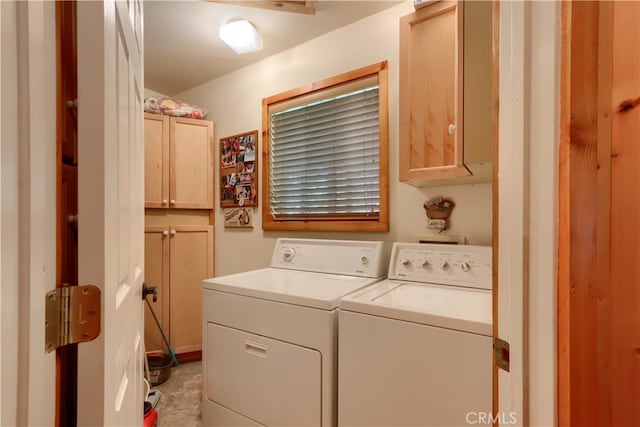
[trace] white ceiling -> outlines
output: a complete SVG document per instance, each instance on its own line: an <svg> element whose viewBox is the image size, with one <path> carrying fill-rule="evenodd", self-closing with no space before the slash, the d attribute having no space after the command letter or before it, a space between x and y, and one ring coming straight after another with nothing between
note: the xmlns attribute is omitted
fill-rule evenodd
<svg viewBox="0 0 640 427"><path fill-rule="evenodd" d="M318 0L315 15L310 15L199 1L160 1L148 0L144 2L145 87L164 94L173 95L253 63L397 4L399 0ZM238 56L218 38L218 28L222 24L234 19L246 19L252 22L264 40L264 50Z"/></svg>

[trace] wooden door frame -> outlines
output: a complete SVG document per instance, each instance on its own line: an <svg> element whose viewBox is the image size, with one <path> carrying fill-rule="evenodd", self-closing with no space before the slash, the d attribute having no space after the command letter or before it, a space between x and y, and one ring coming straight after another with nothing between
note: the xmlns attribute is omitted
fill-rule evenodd
<svg viewBox="0 0 640 427"><path fill-rule="evenodd" d="M625 295L634 295L638 275L633 268L637 263L637 240L622 251L619 244L635 240L624 237L638 228L637 212L638 197L625 196L624 202L636 207L621 212L622 194L620 183L615 180L625 173L629 176L633 168L619 159L633 153L620 140L633 141L634 133L621 138L619 132L634 132L633 128L622 128L621 114L628 114L621 104L623 96L638 97L638 93L620 93L624 83L616 81L617 70L625 69L626 64L613 61L634 57L622 52L637 51L636 40L615 36L621 27L614 23L614 3L570 1L562 4L562 98L559 200L560 205L558 267L558 417L559 425L587 425L636 424L637 415L618 406L628 407L634 403L611 397L616 393L626 396L634 395L624 388L638 383L622 384L616 377L616 370L636 357L618 353L624 333L633 334L638 331L624 331L617 323L632 307L624 304ZM619 356L616 366L611 365L611 354ZM635 373L627 370L625 375L633 377Z"/></svg>
<svg viewBox="0 0 640 427"><path fill-rule="evenodd" d="M75 71L77 64L75 60L76 56L75 43L76 32L74 28L76 0L55 1L56 44L56 185L56 287L77 286L77 251L68 250L70 242L63 243L71 226L68 218L71 213L65 205L69 197L77 196L77 165L65 163L73 177L64 185L63 163L70 160L64 158L64 141L69 137L67 115L77 124L77 114L72 110L78 107L68 106L66 102L78 96L72 85L77 75ZM56 425L66 425L73 426L77 424L77 344L69 344L56 350ZM67 276L68 272L63 266L75 257L75 275ZM73 214L77 213L77 201Z"/></svg>

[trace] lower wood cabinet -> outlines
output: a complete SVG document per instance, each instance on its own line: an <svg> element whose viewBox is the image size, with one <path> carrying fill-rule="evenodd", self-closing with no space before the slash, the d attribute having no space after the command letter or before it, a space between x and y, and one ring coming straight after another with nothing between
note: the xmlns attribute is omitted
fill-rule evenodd
<svg viewBox="0 0 640 427"><path fill-rule="evenodd" d="M158 299L155 304L148 298L160 323L176 354L202 350L201 334L201 307L202 281L214 275L213 225L154 225L145 227L145 280L147 284L158 288ZM145 303L145 343L147 351L167 351L159 331L148 308Z"/></svg>

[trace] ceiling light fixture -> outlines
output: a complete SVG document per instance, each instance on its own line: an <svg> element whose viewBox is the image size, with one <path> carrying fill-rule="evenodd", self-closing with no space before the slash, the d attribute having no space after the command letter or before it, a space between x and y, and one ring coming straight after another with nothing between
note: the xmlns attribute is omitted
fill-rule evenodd
<svg viewBox="0 0 640 427"><path fill-rule="evenodd" d="M219 30L219 37L232 49L238 54L248 53L262 49L263 45L262 39L252 24L246 20L236 20L222 25Z"/></svg>

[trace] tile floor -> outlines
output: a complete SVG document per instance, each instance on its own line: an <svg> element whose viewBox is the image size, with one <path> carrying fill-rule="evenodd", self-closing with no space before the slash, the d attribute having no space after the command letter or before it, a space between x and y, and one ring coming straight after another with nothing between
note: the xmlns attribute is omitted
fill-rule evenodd
<svg viewBox="0 0 640 427"><path fill-rule="evenodd" d="M202 362L190 362L172 368L171 377L164 383L153 388L161 391L160 399L155 409L158 413L158 427L184 427L202 427L201 414L202 378Z"/></svg>

